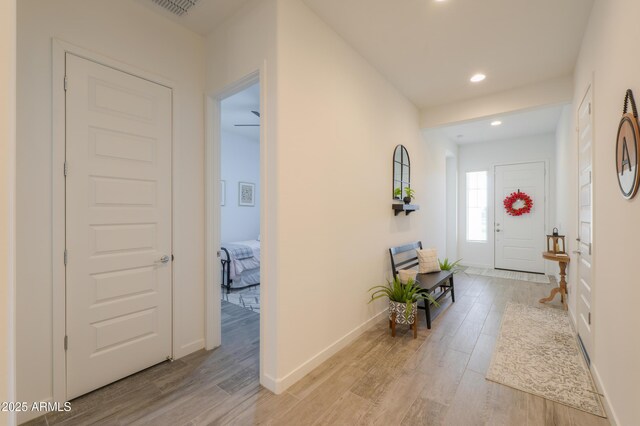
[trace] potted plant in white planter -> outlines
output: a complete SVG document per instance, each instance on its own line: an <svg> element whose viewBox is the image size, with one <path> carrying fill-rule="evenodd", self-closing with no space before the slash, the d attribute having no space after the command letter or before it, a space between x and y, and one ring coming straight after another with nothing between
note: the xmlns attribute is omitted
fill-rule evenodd
<svg viewBox="0 0 640 426"><path fill-rule="evenodd" d="M392 330L392 336L395 336L395 324L406 324L411 325L414 331L414 338L417 338L417 323L416 318L418 301L423 300L427 303L432 303L438 307L436 300L412 278L408 279L405 285L397 277L386 285L375 286L368 290L372 292L369 303L380 298L389 298L389 314L390 326Z"/></svg>

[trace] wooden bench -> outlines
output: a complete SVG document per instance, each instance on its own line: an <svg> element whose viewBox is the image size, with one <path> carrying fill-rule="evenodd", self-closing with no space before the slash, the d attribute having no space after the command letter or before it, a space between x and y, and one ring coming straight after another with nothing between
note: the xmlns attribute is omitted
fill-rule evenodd
<svg viewBox="0 0 640 426"><path fill-rule="evenodd" d="M452 271L438 271L440 272L427 273L423 274L417 273L416 280L420 287L424 289L432 295L437 302L444 298L450 291L452 302L455 302L454 281ZM393 247L389 249L392 270L395 278L398 274L398 270L414 268L419 265L416 250L422 249L422 243L419 241L413 243L397 247ZM424 300L424 307L419 306L419 309L424 309L426 314L427 327L431 330L431 317L430 302Z"/></svg>

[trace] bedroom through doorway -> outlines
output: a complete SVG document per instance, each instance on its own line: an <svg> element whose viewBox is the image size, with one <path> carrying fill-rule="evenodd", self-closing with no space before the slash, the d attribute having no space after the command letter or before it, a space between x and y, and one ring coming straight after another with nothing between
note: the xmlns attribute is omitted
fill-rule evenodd
<svg viewBox="0 0 640 426"><path fill-rule="evenodd" d="M247 363L246 374L258 378L260 322L260 178L260 86L257 82L220 100L220 204L219 208L220 228L220 271L219 282L220 288L222 347L229 346L240 351L243 355L240 359Z"/></svg>

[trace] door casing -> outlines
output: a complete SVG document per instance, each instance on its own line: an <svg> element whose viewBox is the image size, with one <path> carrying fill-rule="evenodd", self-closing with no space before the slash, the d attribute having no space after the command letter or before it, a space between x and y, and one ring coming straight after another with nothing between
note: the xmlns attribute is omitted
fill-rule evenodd
<svg viewBox="0 0 640 426"><path fill-rule="evenodd" d="M590 313L594 312L596 303L594 290L597 283L595 283L595 254L596 250L594 230L595 226L595 210L594 208L596 195L594 189L595 166L593 157L595 140L595 113L593 83L589 82L583 92L583 96L576 110L576 144L577 174L576 191L578 191L576 198L577 207L576 228L576 234L577 251L589 249L581 246L580 240L581 236L580 221L580 151L581 147L579 142L580 134L579 122L580 108L589 96L591 110L590 114L591 138L591 150L590 154L591 172L591 225L590 229L591 243L591 259L589 279L592 287L590 305ZM591 320L591 347L586 349L579 332L580 329L578 321L580 321L578 304L581 302L577 299L580 293L578 290L580 285L580 267L581 257L576 252L575 285L572 289L575 294L574 297L576 303L573 310L569 308L570 317L577 335L586 360L591 368L593 368L593 358L595 354L595 333L593 329L595 325L595 319L593 314Z"/></svg>
<svg viewBox="0 0 640 426"><path fill-rule="evenodd" d="M66 333L66 287L64 257L66 228L65 215L65 184L64 171L66 135L66 118L64 80L65 74L65 54L69 53L164 86L174 91L175 85L172 81L64 41L53 38L52 43L52 200L52 337L53 402L67 402L66 381L66 353L64 347L64 340ZM172 357L178 351L175 335L177 318L174 282L175 278L175 268L173 268L171 283L172 289ZM176 126L172 124L172 157L175 157L175 146L173 142L176 138ZM171 171L172 177L172 193L173 195L173 176L175 172L175 162L172 161ZM176 102L172 101L172 117L176 117ZM174 215L172 210L171 240L174 241L173 228ZM175 201L172 195L172 209L173 211Z"/></svg>

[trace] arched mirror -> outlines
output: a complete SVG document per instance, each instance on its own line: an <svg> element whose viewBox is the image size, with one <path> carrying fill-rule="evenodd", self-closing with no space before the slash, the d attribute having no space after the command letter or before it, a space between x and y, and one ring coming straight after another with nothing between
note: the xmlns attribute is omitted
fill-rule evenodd
<svg viewBox="0 0 640 426"><path fill-rule="evenodd" d="M399 200L403 198L405 194L405 188L410 187L410 161L407 149L402 145L397 145L394 151L393 158L393 198Z"/></svg>

